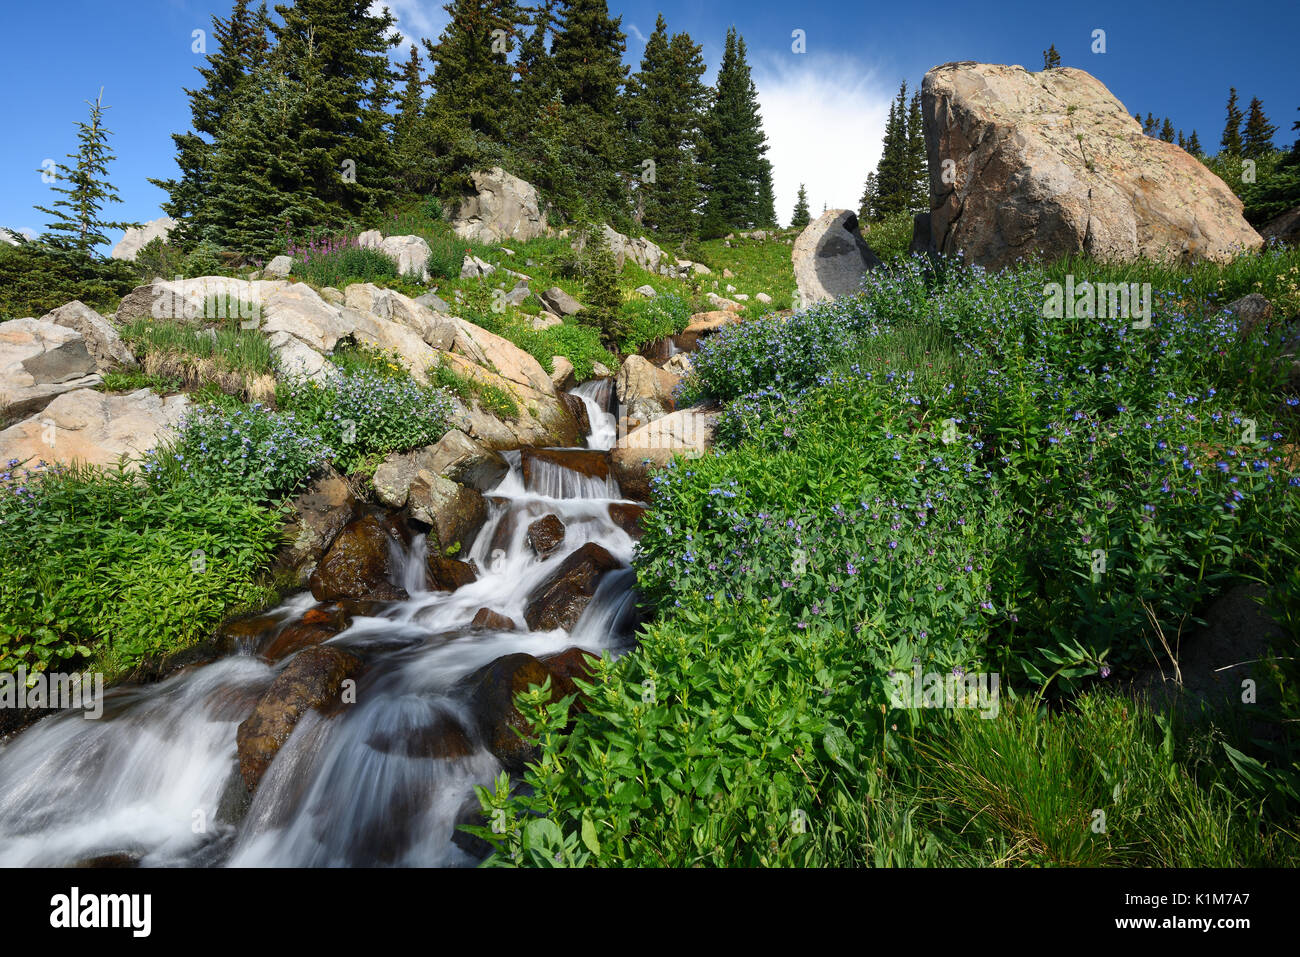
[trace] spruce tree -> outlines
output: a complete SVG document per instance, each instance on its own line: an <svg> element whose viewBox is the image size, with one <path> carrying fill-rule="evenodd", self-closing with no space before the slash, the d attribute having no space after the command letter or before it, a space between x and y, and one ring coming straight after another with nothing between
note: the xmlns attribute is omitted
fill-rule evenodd
<svg viewBox="0 0 1300 957"><path fill-rule="evenodd" d="M90 258L97 246L107 242L104 230L129 228L133 223L105 221L100 217L105 203L121 203L120 196L108 180L108 164L116 158L106 142L111 134L103 125L103 114L105 109L102 87L95 101L85 101L90 108L89 120L78 123L79 148L75 154L66 154L73 164L57 163L54 168L55 183L66 183L66 186L52 185L51 189L65 198L54 200L53 207L35 206L37 210L54 218L40 239L44 244L65 251L72 251Z"/></svg>
<svg viewBox="0 0 1300 957"><path fill-rule="evenodd" d="M810 221L810 216L806 192L805 185L801 183L798 191L796 204L792 215L791 224L791 228L804 228Z"/></svg>
<svg viewBox="0 0 1300 957"><path fill-rule="evenodd" d="M1194 156L1202 156L1203 150L1197 132L1193 129L1187 143L1187 152Z"/></svg>
<svg viewBox="0 0 1300 957"><path fill-rule="evenodd" d="M621 59L627 45L620 18L611 18L605 0L562 0L556 9L559 28L551 47L551 67L557 94L563 106L562 121L577 179L583 185L584 195L575 198L591 213L608 217L625 211L633 172L627 168L629 145L623 136L619 117L620 91L628 72Z"/></svg>
<svg viewBox="0 0 1300 957"><path fill-rule="evenodd" d="M1152 113L1148 112L1146 119L1143 123L1143 131L1146 136L1155 136L1159 128L1159 122Z"/></svg>
<svg viewBox="0 0 1300 957"><path fill-rule="evenodd" d="M1277 126L1269 122L1262 109L1262 101L1257 97L1253 97L1249 106L1242 138L1242 155L1247 158L1260 159L1274 152L1273 137L1277 131Z"/></svg>
<svg viewBox="0 0 1300 957"><path fill-rule="evenodd" d="M418 172L425 147L421 133L425 100L423 90L425 83L420 53L413 43L409 49L409 56L402 68L403 89L397 104L397 111L393 128L393 149L399 185L408 190L418 190L422 184Z"/></svg>
<svg viewBox="0 0 1300 957"><path fill-rule="evenodd" d="M744 229L771 224L775 220L771 183L771 166L765 155L768 149L757 100L757 94L746 58L745 41L732 28L728 31L708 119L708 193L703 231L706 236L720 235L731 229Z"/></svg>
<svg viewBox="0 0 1300 957"><path fill-rule="evenodd" d="M863 193L859 203L860 208L859 217L862 221L872 221L876 219L876 208L878 188L877 183L877 176L875 172L869 172L866 178Z"/></svg>
<svg viewBox="0 0 1300 957"><path fill-rule="evenodd" d="M265 3L252 11L248 0L237 0L228 19L212 16L212 35L215 49L204 58L207 65L197 69L204 82L201 87L184 91L190 102L192 130L172 135L177 151L178 178L148 181L169 193L169 200L161 205L165 213L181 222L172 240L189 244L199 239L188 220L206 201L211 189L213 154L216 141L221 135L228 112L250 73L264 64L270 48L269 34L271 22Z"/></svg>
<svg viewBox="0 0 1300 957"><path fill-rule="evenodd" d="M1175 139L1175 131L1170 118L1166 117L1163 121L1160 132L1159 137L1163 141L1172 143Z"/></svg>
<svg viewBox="0 0 1300 957"><path fill-rule="evenodd" d="M703 115L709 93L701 78L705 69L701 48L686 34L675 34L670 40L661 14L647 43L640 70L628 80L625 107L636 198L641 224L670 238L682 239L695 235L702 196L700 186Z"/></svg>
<svg viewBox="0 0 1300 957"><path fill-rule="evenodd" d="M517 90L508 124L512 140L527 140L541 111L551 101L556 90L549 45L551 36L556 24L555 10L556 0L545 0L540 7L521 8L521 27L528 27L529 33L521 40L519 54L515 62L517 77Z"/></svg>
<svg viewBox="0 0 1300 957"><path fill-rule="evenodd" d="M390 136L393 119L387 108L393 97L394 75L386 52L401 41L392 29L396 19L384 7L379 14L372 13L370 0L297 0L291 6L279 5L275 7L283 22L273 28L278 43L269 62L305 92L305 122L292 164L309 171L312 192L333 211L332 218L353 217L390 204L393 198L395 165Z"/></svg>
<svg viewBox="0 0 1300 957"><path fill-rule="evenodd" d="M1049 69L1061 66L1061 61L1060 54L1052 43L1047 51L1043 51L1044 69Z"/></svg>
<svg viewBox="0 0 1300 957"><path fill-rule="evenodd" d="M907 121L908 173L911 187L909 208L914 213L929 211L929 185L928 162L923 126L921 94L918 89L913 95L909 108Z"/></svg>
<svg viewBox="0 0 1300 957"><path fill-rule="evenodd" d="M1186 151L1187 149L1187 142L1181 129L1177 133L1177 145L1182 149Z"/></svg>
<svg viewBox="0 0 1300 957"><path fill-rule="evenodd" d="M1221 147L1223 152L1230 156L1237 157L1242 155L1241 127L1243 117L1238 104L1237 92L1235 88L1231 88L1226 110L1227 114L1224 131L1221 138Z"/></svg>
<svg viewBox="0 0 1300 957"><path fill-rule="evenodd" d="M337 214L317 192L317 171L311 156L297 147L312 132L309 125L314 120L314 96L322 81L311 58L292 65L292 70L268 67L253 71L237 102L232 105L213 156L213 189L207 201L194 215L200 236L219 236L223 245L249 253L270 255L283 249L288 239L304 235L335 220Z"/></svg>
<svg viewBox="0 0 1300 957"><path fill-rule="evenodd" d="M454 0L445 7L451 18L436 43L424 41L431 65L429 83L433 90L427 109L441 122L466 129L493 141L502 141L513 94L513 70L508 57L514 50L514 30L519 11L511 0Z"/></svg>

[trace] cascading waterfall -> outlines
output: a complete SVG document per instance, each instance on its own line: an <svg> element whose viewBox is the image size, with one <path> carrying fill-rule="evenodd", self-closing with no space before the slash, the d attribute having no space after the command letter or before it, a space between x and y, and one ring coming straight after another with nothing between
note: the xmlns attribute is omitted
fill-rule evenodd
<svg viewBox="0 0 1300 957"><path fill-rule="evenodd" d="M357 617L327 644L364 655L368 666L357 679L356 701L327 716L308 709L277 754L249 800L238 769L236 732L285 663L269 664L247 649L149 686L123 686L105 693L103 718L88 722L79 711L50 716L0 746L0 866L67 865L116 854L147 865L328 866L473 864L474 860L452 842L456 821L477 784L489 785L502 767L477 740L460 753L439 758L429 744L447 724L472 728L457 681L503 655L524 652L541 657L575 646L596 653L624 650L635 604L633 571L626 569L606 574L572 631L470 631L474 613L485 606L522 624L529 596L573 550L595 541L626 566L631 560L635 542L610 516L609 505L621 499L616 481L578 474L552 462L535 462L530 488L525 488L518 453L512 453L509 472L489 495L490 515L465 557L476 563L480 577L452 592L429 591L425 580L426 538L418 535L392 565L410 597ZM587 405L592 425L589 449L609 449L616 435L611 385L607 379L574 389ZM565 523L565 539L556 552L542 561L527 543L528 524L551 513ZM315 603L308 593L288 600L273 613L292 620Z"/></svg>

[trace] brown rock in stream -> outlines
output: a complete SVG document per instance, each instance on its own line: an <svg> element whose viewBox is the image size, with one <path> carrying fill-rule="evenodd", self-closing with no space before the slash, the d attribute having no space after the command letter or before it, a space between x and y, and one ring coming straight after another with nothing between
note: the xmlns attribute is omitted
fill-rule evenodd
<svg viewBox="0 0 1300 957"><path fill-rule="evenodd" d="M436 554L430 554L426 562L428 587L432 591L440 591L453 592L462 586L474 582L477 578L474 568L467 562L440 556Z"/></svg>
<svg viewBox="0 0 1300 957"><path fill-rule="evenodd" d="M565 538L565 527L561 520L554 514L549 514L529 524L527 531L527 540L539 557L546 557L556 550L563 542Z"/></svg>
<svg viewBox="0 0 1300 957"><path fill-rule="evenodd" d="M556 628L572 629L591 600L604 574L622 566L604 547L590 541L568 556L530 597L524 614L530 630L548 630Z"/></svg>
<svg viewBox="0 0 1300 957"><path fill-rule="evenodd" d="M361 659L338 648L314 646L299 652L274 679L252 713L237 729L237 746L241 774L249 791L253 791L268 767L305 712L310 708L324 711L339 704L343 682L359 673L362 667Z"/></svg>
<svg viewBox="0 0 1300 957"><path fill-rule="evenodd" d="M351 599L405 600L408 596L405 590L392 584L393 571L390 566L389 542L394 540L394 531L386 528L376 516L368 515L350 523L343 529L310 577L310 588L317 601Z"/></svg>

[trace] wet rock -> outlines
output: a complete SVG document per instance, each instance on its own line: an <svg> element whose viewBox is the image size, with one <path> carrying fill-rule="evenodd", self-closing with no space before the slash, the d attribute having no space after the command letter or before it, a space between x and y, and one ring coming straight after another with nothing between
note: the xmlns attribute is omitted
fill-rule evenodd
<svg viewBox="0 0 1300 957"><path fill-rule="evenodd" d="M313 596L319 601L350 599L404 600L408 596L404 589L392 584L393 573L390 556L390 544L396 536L373 515L367 515L350 523L342 530L310 576L309 583Z"/></svg>
<svg viewBox="0 0 1300 957"><path fill-rule="evenodd" d="M471 623L471 628L478 630L513 631L517 629L515 622L510 618L486 607L482 607L476 613Z"/></svg>
<svg viewBox="0 0 1300 957"><path fill-rule="evenodd" d="M527 530L527 538L530 545L539 556L544 558L552 553L563 543L565 536L565 527L562 521L554 514L549 514L531 523Z"/></svg>
<svg viewBox="0 0 1300 957"><path fill-rule="evenodd" d="M223 623L217 631L214 642L220 654L227 655L255 652L283 622L282 617L260 613L237 618Z"/></svg>
<svg viewBox="0 0 1300 957"><path fill-rule="evenodd" d="M638 539L645 533L641 522L646 509L643 505L627 503L611 503L608 508L610 519L619 527L634 539Z"/></svg>
<svg viewBox="0 0 1300 957"><path fill-rule="evenodd" d="M461 688L475 717L480 735L489 750L512 773L519 774L524 771L527 763L537 759L538 747L525 738L532 733L532 725L516 707L515 696L533 685L541 685L549 679L551 690L550 700L555 701L577 690L569 678L554 671L532 655L515 653L497 659L462 680Z"/></svg>
<svg viewBox="0 0 1300 957"><path fill-rule="evenodd" d="M622 566L604 547L590 541L567 557L553 574L544 581L530 596L525 612L525 619L532 630L550 630L556 628L572 629L591 600L603 575Z"/></svg>
<svg viewBox="0 0 1300 957"><path fill-rule="evenodd" d="M609 456L607 452L576 449L543 449L525 448L521 454L521 469L526 489L534 489L538 479L537 463L546 463L575 472L586 477L603 480L608 477L610 470Z"/></svg>
<svg viewBox="0 0 1300 957"><path fill-rule="evenodd" d="M482 491L494 488L506 474L509 467L504 457L498 452L486 448L460 430L451 429L437 442L426 450L426 458L421 461L421 467L461 484Z"/></svg>
<svg viewBox="0 0 1300 957"><path fill-rule="evenodd" d="M577 424L579 432L584 436L590 435L592 430L589 413L586 404L577 396L564 392L560 392L559 397L573 417Z"/></svg>
<svg viewBox="0 0 1300 957"><path fill-rule="evenodd" d="M408 503L409 514L415 520L431 528L431 549L436 541L438 551L445 553L458 543L465 553L487 517L486 503L481 493L422 469L411 486Z"/></svg>
<svg viewBox="0 0 1300 957"><path fill-rule="evenodd" d="M357 502L345 480L335 472L313 482L306 491L294 498L289 505L294 515L287 524L285 532L286 543L277 554L276 562L279 567L290 572L296 584L306 586L312 572L322 556L345 526L356 516Z"/></svg>
<svg viewBox="0 0 1300 957"><path fill-rule="evenodd" d="M121 851L102 854L80 860L70 866L77 869L111 869L134 868L140 867L143 854L136 852Z"/></svg>
<svg viewBox="0 0 1300 957"><path fill-rule="evenodd" d="M303 715L310 708L324 711L341 704L341 692L347 679L354 678L362 669L361 659L338 648L315 646L299 652L275 678L252 713L237 729L237 745L241 775L249 791L255 790L260 779Z"/></svg>
<svg viewBox="0 0 1300 957"><path fill-rule="evenodd" d="M468 757L476 750L468 733L456 718L439 710L428 722L405 728L376 730L367 740L367 745L381 753L417 758L441 760L453 760Z"/></svg>
<svg viewBox="0 0 1300 957"><path fill-rule="evenodd" d="M348 628L351 623L351 615L337 603L327 603L308 609L300 619L285 625L259 647L258 654L270 662L277 662L306 647L322 644Z"/></svg>
<svg viewBox="0 0 1300 957"><path fill-rule="evenodd" d="M430 552L426 562L428 588L432 591L454 592L459 588L475 581L477 577L473 567L467 562L445 557Z"/></svg>

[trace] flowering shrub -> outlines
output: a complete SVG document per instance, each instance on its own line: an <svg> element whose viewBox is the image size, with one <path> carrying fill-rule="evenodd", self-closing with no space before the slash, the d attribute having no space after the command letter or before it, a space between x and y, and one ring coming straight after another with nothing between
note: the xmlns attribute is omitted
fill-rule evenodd
<svg viewBox="0 0 1300 957"><path fill-rule="evenodd" d="M268 500L291 493L310 473L332 458L335 453L315 425L291 413L271 412L258 403L250 406L233 404L201 406L187 415L176 442L148 454L142 470L154 486L185 485L224 490L255 500Z"/></svg>
<svg viewBox="0 0 1300 957"><path fill-rule="evenodd" d="M376 248L361 247L356 237L346 236L324 236L308 240L305 245L290 243L287 252L294 260L293 275L321 287L330 286L341 288L348 284L389 280L398 278L396 262Z"/></svg>
<svg viewBox="0 0 1300 957"><path fill-rule="evenodd" d="M299 382L290 387L288 404L307 427L317 435L338 467L346 472L353 470L369 457L416 448L434 442L446 432L452 406L449 397L441 390L420 385L404 374L394 375L371 369L357 368L340 373L331 383Z"/></svg>

